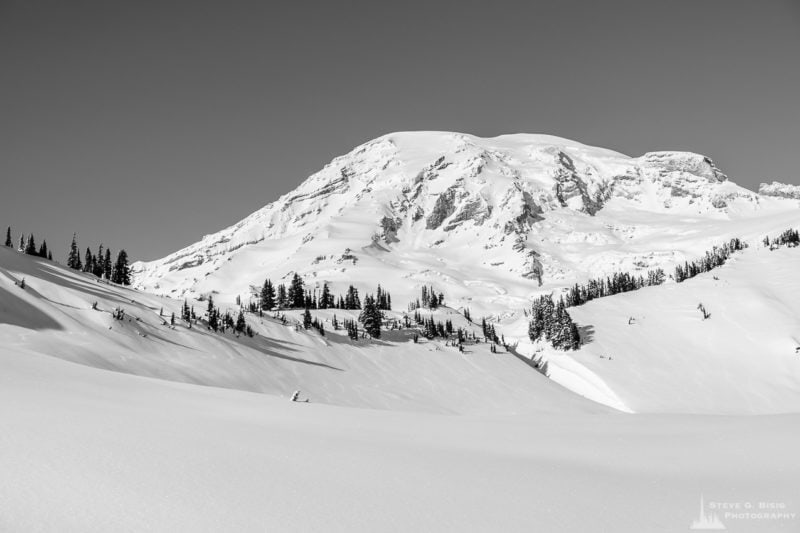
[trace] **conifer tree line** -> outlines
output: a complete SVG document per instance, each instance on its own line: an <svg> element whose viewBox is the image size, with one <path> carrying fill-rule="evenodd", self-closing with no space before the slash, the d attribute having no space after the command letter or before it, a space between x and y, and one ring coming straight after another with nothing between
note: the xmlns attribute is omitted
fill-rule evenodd
<svg viewBox="0 0 800 533"><path fill-rule="evenodd" d="M675 270L674 279L679 283L696 276L701 273L707 272L724 264L734 252L747 248L747 244L738 238L734 238L720 246L714 246L712 250L707 252L703 258L690 262L686 261L684 265L678 265Z"/></svg>
<svg viewBox="0 0 800 533"><path fill-rule="evenodd" d="M112 262L112 254L110 248L105 248L101 243L95 255L88 246L82 262L77 242L77 235L74 233L67 259L67 266L72 269L92 274L100 278L108 280L114 283L127 286L131 284L131 275L127 252L123 249L117 255L116 261Z"/></svg>
<svg viewBox="0 0 800 533"><path fill-rule="evenodd" d="M564 350L577 350L581 344L580 335L577 326L569 314L563 296L556 304L550 294L538 298L534 301L529 326L529 337L533 342L543 339L549 342L554 348Z"/></svg>
<svg viewBox="0 0 800 533"><path fill-rule="evenodd" d="M435 309L443 305L445 301L443 293L439 292L437 296L437 294L433 287L421 286L420 297L416 301L409 304L409 311L412 311L416 309L423 308Z"/></svg>
<svg viewBox="0 0 800 533"><path fill-rule="evenodd" d="M483 334L485 338L495 343L499 343L501 342L496 332L494 325L487 323L486 317L483 317L481 322Z"/></svg>
<svg viewBox="0 0 800 533"><path fill-rule="evenodd" d="M640 289L644 287L660 285L665 281L666 275L662 268L658 268L654 270L648 270L646 279L643 275L636 276L626 272L615 272L611 277L590 279L586 284L576 284L568 290L565 303L568 307L580 306L594 299Z"/></svg>
<svg viewBox="0 0 800 533"><path fill-rule="evenodd" d="M47 259L52 260L52 253L48 248L45 240L42 241L41 245L37 247L34 235L31 233L26 239L24 235L20 235L18 251L30 255ZM4 245L13 249L14 245L11 235L11 229L10 225L7 229Z"/></svg>
<svg viewBox="0 0 800 533"><path fill-rule="evenodd" d="M217 332L225 333L229 330L236 334L243 334L249 337L254 337L255 333L251 326L246 322L244 310L240 308L235 319L229 310L222 314L220 310L214 303L213 296L209 296L207 305L206 314L207 329ZM188 323L190 328L193 321L198 320L193 307L190 307L186 299L182 308L181 318Z"/></svg>
<svg viewBox="0 0 800 533"><path fill-rule="evenodd" d="M474 333L460 327L455 328L451 320L448 319L444 322L434 320L432 316L428 317L424 317L420 314L419 310L415 310L413 317L414 322L421 330L422 335L426 338L430 340L437 338L448 339L452 339L455 345L460 345L469 340L474 341L478 340ZM496 335L492 336L486 335L489 330L487 329L484 335L486 340L495 341ZM411 326L407 322L406 327Z"/></svg>
<svg viewBox="0 0 800 533"><path fill-rule="evenodd" d="M288 287L282 283L276 287L270 279L266 279L259 295L259 303L262 310L268 311L276 308L283 309L335 309L358 310L362 309L362 303L358 290L351 284L344 295L334 296L325 282L318 297L315 291L306 289L302 278L295 272ZM391 294L379 285L378 286L374 304L381 310L391 310Z"/></svg>
<svg viewBox="0 0 800 533"><path fill-rule="evenodd" d="M770 241L769 236L764 237L763 244L771 250L774 250L782 246L795 247L800 245L800 233L795 229L789 228L780 234L779 236L774 238Z"/></svg>

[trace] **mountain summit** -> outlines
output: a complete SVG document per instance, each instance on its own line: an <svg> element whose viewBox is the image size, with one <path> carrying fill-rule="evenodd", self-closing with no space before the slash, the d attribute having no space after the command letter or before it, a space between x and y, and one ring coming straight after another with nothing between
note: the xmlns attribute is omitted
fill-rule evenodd
<svg viewBox="0 0 800 533"><path fill-rule="evenodd" d="M707 156L686 152L659 151L633 157L549 135L518 134L487 138L448 132L397 132L377 138L332 161L294 190L234 225L162 259L134 265L135 285L144 290L174 296L195 296L213 293L224 299L247 298L264 279L287 280L296 272L312 287L327 282L337 291L350 284L371 292L379 282L390 289L401 306L415 298L421 285L431 285L444 292L451 307L470 306L499 317L527 307L532 296L593 276L671 266L702 253L721 240L740 235L742 228L754 232L781 227L789 212L796 213L797 201L760 196L731 182Z"/></svg>

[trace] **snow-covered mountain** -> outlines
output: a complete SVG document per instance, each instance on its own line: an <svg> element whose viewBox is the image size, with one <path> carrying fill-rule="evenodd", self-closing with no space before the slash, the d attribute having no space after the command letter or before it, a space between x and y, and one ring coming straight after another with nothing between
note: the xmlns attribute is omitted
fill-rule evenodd
<svg viewBox="0 0 800 533"><path fill-rule="evenodd" d="M760 245L761 238L800 225L797 200L759 196L730 184L708 160L693 154L651 154L635 159L566 142L539 172L505 175L496 143L515 153L531 153L519 136L484 141L468 138L471 147L483 142L486 161L481 171L453 154L423 165L420 177L369 169L369 160L423 134L402 134L378 140L335 162L291 194L235 226L161 262L138 266L141 284L182 298L133 290L0 246L0 449L0 499L7 503L0 529L14 531L198 530L307 530L376 531L390 524L400 530L485 530L610 531L672 530L692 523L698 499L707 493L722 501L783 499L796 488L800 378L800 247ZM444 338L416 339L413 328L387 329L379 339L351 338L332 319L356 319L358 311L313 310L327 334L298 326L302 310L286 310L283 317L243 313L256 336L211 331L203 315L208 303L194 298L214 290L217 306L238 314L232 298L268 276L278 280L296 270L311 284L328 279L337 290L349 282L369 291L379 282L392 291L396 309L385 315L398 321L423 282L445 292L449 304L423 314L480 335L480 326L469 322L455 306L488 313L507 338L522 340L515 350L549 362L550 381L512 349L467 341L464 353ZM524 342L530 297L612 269L643 269L698 255L724 237L737 235L751 243L719 267L689 279L596 299L570 310L585 344L567 352ZM796 506L790 500L772 530L785 530L794 523ZM180 315L184 296L200 317L170 324L172 313ZM311 403L286 401L295 388ZM415 139L420 163L432 154ZM565 156L575 170L564 179ZM452 134L425 134L435 141Z"/></svg>
<svg viewBox="0 0 800 533"><path fill-rule="evenodd" d="M268 277L279 283L298 271L311 286L329 282L336 293L351 283L370 293L380 281L402 307L416 296L424 283L444 292L451 307L471 307L481 314L506 318L519 314L533 296L591 276L606 275L618 270L639 271L672 265L702 254L723 239L772 231L797 218L797 202L761 196L734 184L705 156L684 152L652 152L636 158L551 136L518 134L486 139L458 133L410 132L389 134L369 142L336 159L291 192L234 225L162 259L134 265L136 287L177 297L216 293L230 302L237 295L245 298Z"/></svg>

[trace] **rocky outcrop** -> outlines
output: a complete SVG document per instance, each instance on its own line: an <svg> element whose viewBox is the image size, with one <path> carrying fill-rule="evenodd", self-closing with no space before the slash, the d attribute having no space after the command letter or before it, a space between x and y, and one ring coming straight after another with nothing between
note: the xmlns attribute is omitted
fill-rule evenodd
<svg viewBox="0 0 800 533"><path fill-rule="evenodd" d="M445 219L452 215L455 211L455 206L457 194L457 187L451 187L439 195L434 206L432 211L428 216L426 220L426 229L435 229L441 226Z"/></svg>
<svg viewBox="0 0 800 533"><path fill-rule="evenodd" d="M563 151L559 151L557 155L557 164L554 176L555 181L554 192L556 198L562 207L567 207L571 204L570 199L579 198L581 203L581 209L592 216L602 208L604 201L608 197L599 190L591 191L589 186L577 172L573 159Z"/></svg>

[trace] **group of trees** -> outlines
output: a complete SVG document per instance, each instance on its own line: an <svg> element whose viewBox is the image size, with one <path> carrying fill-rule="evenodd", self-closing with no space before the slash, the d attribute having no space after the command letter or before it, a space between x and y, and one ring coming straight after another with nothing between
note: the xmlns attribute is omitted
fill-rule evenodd
<svg viewBox="0 0 800 533"><path fill-rule="evenodd" d="M421 329L422 335L428 339L441 338L448 338L455 333L452 321L448 319L444 323L440 321L435 321L432 316L424 319L417 310L414 316L414 320Z"/></svg>
<svg viewBox="0 0 800 533"><path fill-rule="evenodd" d="M490 341L497 344L501 343L500 339L497 334L494 325L487 323L486 317L483 317L481 322L483 334L484 337Z"/></svg>
<svg viewBox="0 0 800 533"><path fill-rule="evenodd" d="M665 281L666 275L662 268L658 268L654 270L649 270L646 279L643 275L636 276L626 272L615 272L611 277L590 279L587 283L582 285L577 283L569 289L564 303L569 307L580 306L591 300L620 293L637 290L643 287L660 285Z"/></svg>
<svg viewBox="0 0 800 533"><path fill-rule="evenodd" d="M243 309L240 308L236 318L227 310L223 315L220 309L216 307L212 296L209 295L206 315L207 327L216 333L220 331L224 334L229 329L237 334L245 334L249 337L253 337L254 333L253 329L246 321ZM188 322L190 328L192 321L197 319L194 312L194 308L189 306L186 300L182 310L182 319Z"/></svg>
<svg viewBox="0 0 800 533"><path fill-rule="evenodd" d="M289 308L304 309L337 309L358 310L362 308L362 304L358 290L351 284L344 295L334 296L325 282L318 297L316 291L311 291L306 289L302 278L296 272L287 288L283 283L276 287L270 279L266 279L259 295L261 309L268 311L277 308L285 309ZM378 284L377 294L374 301L379 310L391 310L391 294Z"/></svg>
<svg viewBox="0 0 800 533"><path fill-rule="evenodd" d="M127 286L131 284L131 274L126 250L122 250L118 253L116 261L112 264L111 259L112 255L110 249L104 249L103 245L101 244L96 255L87 247L84 259L82 262L78 247L76 234L74 233L67 259L67 266L72 269L94 274L96 276L100 278L104 278L114 283Z"/></svg>
<svg viewBox="0 0 800 533"><path fill-rule="evenodd" d="M85 258L83 265L83 272L91 273L100 278L111 280L115 271L112 264L110 249L104 249L102 243L99 247L97 255L94 255L89 248L86 249ZM127 256L125 260L127 263Z"/></svg>
<svg viewBox="0 0 800 533"><path fill-rule="evenodd" d="M701 273L709 271L724 264L734 252L745 249L748 245L738 238L734 238L720 246L714 246L712 250L707 252L703 258L690 262L686 261L684 265L678 265L675 270L674 279L679 283L696 276Z"/></svg>
<svg viewBox="0 0 800 533"><path fill-rule="evenodd" d="M409 304L409 311L412 311L416 309L423 308L435 309L443 305L445 301L443 293L439 292L437 296L437 294L433 287L422 286L420 297L416 301Z"/></svg>
<svg viewBox="0 0 800 533"><path fill-rule="evenodd" d="M77 238L74 233L67 260L67 266L72 269L93 274L100 278L104 278L114 283L125 285L131 285L131 274L127 254L124 249L119 252L116 262L112 263L111 249L107 249L101 244L96 255L87 247L83 262L77 244ZM27 236L20 235L18 251L30 255L52 260L52 253L44 239L38 248L33 233ZM13 248L13 242L11 236L11 227L8 226L4 246Z"/></svg>
<svg viewBox="0 0 800 533"><path fill-rule="evenodd" d="M52 260L52 253L48 248L45 240L43 240L41 245L37 248L34 235L31 233L26 239L24 235L20 235L18 250L26 254ZM14 247L11 235L11 228L10 225L7 230L4 246L12 248Z"/></svg>
<svg viewBox="0 0 800 533"><path fill-rule="evenodd" d="M344 319L342 325L346 330L348 337L352 340L356 340L359 338L359 334L358 325L356 321L351 319Z"/></svg>
<svg viewBox="0 0 800 533"><path fill-rule="evenodd" d="M768 236L764 238L763 242L765 246L770 248L771 251L782 246L793 247L800 245L800 233L798 230L790 228L781 233L778 237L773 238L771 242Z"/></svg>
<svg viewBox="0 0 800 533"><path fill-rule="evenodd" d="M533 303L531 319L529 326L529 337L533 342L543 339L549 341L554 348L565 350L577 350L581 344L580 335L577 326L568 313L566 303L562 297L556 304L550 294L537 298Z"/></svg>

